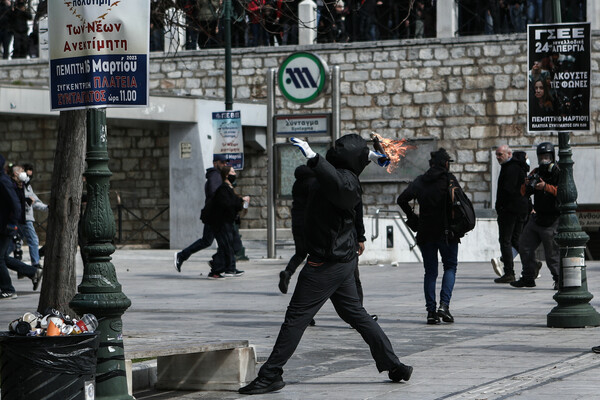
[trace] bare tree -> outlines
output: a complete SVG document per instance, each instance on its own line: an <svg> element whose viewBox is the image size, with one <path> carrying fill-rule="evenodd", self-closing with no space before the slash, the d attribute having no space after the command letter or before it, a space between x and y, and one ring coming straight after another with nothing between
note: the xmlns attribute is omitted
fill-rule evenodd
<svg viewBox="0 0 600 400"><path fill-rule="evenodd" d="M76 258L78 239L78 228L83 184L82 179L85 157L86 135L86 110L81 110L60 112L57 144L55 152L50 201L42 286L38 306L38 311L42 312L49 306L71 315L75 315L68 306L76 292Z"/></svg>

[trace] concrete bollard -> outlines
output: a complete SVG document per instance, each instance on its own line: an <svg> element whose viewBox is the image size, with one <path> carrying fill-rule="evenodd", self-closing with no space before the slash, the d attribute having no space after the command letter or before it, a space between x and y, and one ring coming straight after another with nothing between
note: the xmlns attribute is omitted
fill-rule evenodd
<svg viewBox="0 0 600 400"><path fill-rule="evenodd" d="M317 32L317 7L315 2L311 0L303 0L298 7L299 22L298 25L298 35L299 45L313 44L316 42Z"/></svg>

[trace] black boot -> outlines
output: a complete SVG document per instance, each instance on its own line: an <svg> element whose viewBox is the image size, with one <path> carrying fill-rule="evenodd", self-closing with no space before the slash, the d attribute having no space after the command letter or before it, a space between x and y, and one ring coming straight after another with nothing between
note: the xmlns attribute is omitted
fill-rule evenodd
<svg viewBox="0 0 600 400"><path fill-rule="evenodd" d="M522 278L517 281L511 282L510 285L514 287L520 288L527 287L536 287L535 280L530 280Z"/></svg>
<svg viewBox="0 0 600 400"><path fill-rule="evenodd" d="M395 382L400 382L401 380L408 381L411 376L413 371L413 367L401 364L389 370L388 375L389 379Z"/></svg>
<svg viewBox="0 0 600 400"><path fill-rule="evenodd" d="M454 318L453 317L449 311L449 307L448 305L444 303L440 303L440 306L437 312L437 315L445 322L449 323L453 323L454 322Z"/></svg>
<svg viewBox="0 0 600 400"><path fill-rule="evenodd" d="M509 273L505 272L505 273L502 277L494 279L494 282L497 283L510 283L515 281L515 277L514 273Z"/></svg>
<svg viewBox="0 0 600 400"><path fill-rule="evenodd" d="M248 385L241 388L237 391L241 394L261 394L276 391L281 389L285 386L285 382L282 379L280 375L278 378L272 380L265 377L258 377Z"/></svg>
<svg viewBox="0 0 600 400"><path fill-rule="evenodd" d="M435 311L429 311L427 317L427 324L433 325L435 324L439 324L441 323L438 315Z"/></svg>

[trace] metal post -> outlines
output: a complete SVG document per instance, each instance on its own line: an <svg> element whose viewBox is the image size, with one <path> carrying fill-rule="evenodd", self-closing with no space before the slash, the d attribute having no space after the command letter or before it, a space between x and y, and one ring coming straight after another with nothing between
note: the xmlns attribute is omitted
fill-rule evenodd
<svg viewBox="0 0 600 400"><path fill-rule="evenodd" d="M341 137L341 113L340 90L340 67L336 65L332 69L332 143L336 140Z"/></svg>
<svg viewBox="0 0 600 400"><path fill-rule="evenodd" d="M270 68L267 73L267 163L267 246L268 258L276 258L276 246L275 248L276 237L275 195L274 190L275 186L274 167L274 134L273 119L275 108L275 91L276 69Z"/></svg>
<svg viewBox="0 0 600 400"><path fill-rule="evenodd" d="M585 246L590 237L582 230L576 212L577 191L573 177L573 166L572 153L569 141L569 132L559 132L559 162L560 172L558 188L558 195L560 213L558 231L555 239L560 247L560 261L559 290L553 297L558 304L547 316L547 327L570 328L600 325L600 316L589 303L594 296L588 292L585 259Z"/></svg>
<svg viewBox="0 0 600 400"><path fill-rule="evenodd" d="M122 323L121 316L132 303L121 290L121 286L117 280L116 272L110 256L116 250L112 242L115 235L115 222L109 199L109 182L111 173L108 167L109 160L107 146L106 109L87 109L87 149L86 156L87 168L85 172L88 200L83 218L84 230L87 242L83 250L87 255L82 281L78 288L78 292L70 303L70 307L79 314L92 313L98 318L99 324L98 328L100 345L98 352L96 383L96 399L134 399L128 394L122 334Z"/></svg>
<svg viewBox="0 0 600 400"><path fill-rule="evenodd" d="M231 0L224 0L224 9L225 53L225 106L225 110L233 110L232 84L232 76L231 35L231 13L232 9Z"/></svg>

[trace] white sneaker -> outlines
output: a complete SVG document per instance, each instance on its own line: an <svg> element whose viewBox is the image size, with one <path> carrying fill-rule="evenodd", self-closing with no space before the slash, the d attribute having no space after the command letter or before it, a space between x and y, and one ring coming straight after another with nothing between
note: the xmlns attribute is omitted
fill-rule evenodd
<svg viewBox="0 0 600 400"><path fill-rule="evenodd" d="M501 278L504 274L504 265L499 256L496 258L492 258L491 261L494 272Z"/></svg>

